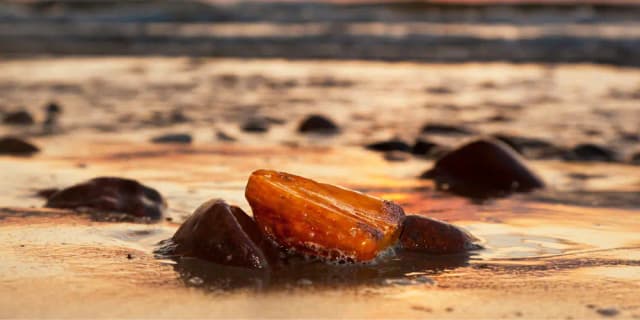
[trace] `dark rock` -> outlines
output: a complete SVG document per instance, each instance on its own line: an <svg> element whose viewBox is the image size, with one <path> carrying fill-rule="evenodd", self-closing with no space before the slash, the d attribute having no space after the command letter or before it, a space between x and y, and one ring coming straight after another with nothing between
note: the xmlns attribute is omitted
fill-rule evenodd
<svg viewBox="0 0 640 320"><path fill-rule="evenodd" d="M596 312L602 316L609 317L613 317L618 315L620 311L614 308L598 308L600 309L596 309Z"/></svg>
<svg viewBox="0 0 640 320"><path fill-rule="evenodd" d="M415 155L424 156L426 156L430 154L434 149L438 147L438 145L437 144L430 141L424 139L418 138L415 142L411 149L411 153Z"/></svg>
<svg viewBox="0 0 640 320"><path fill-rule="evenodd" d="M297 130L302 133L314 133L331 134L339 132L339 128L334 122L327 118L321 115L310 115L304 120L303 120Z"/></svg>
<svg viewBox="0 0 640 320"><path fill-rule="evenodd" d="M57 123L58 115L62 112L62 108L55 102L50 102L45 108L46 113L46 117L44 123L45 130L50 132Z"/></svg>
<svg viewBox="0 0 640 320"><path fill-rule="evenodd" d="M39 148L32 144L24 140L14 137L7 136L0 138L0 155L18 155L22 156L31 155L37 152L39 152Z"/></svg>
<svg viewBox="0 0 640 320"><path fill-rule="evenodd" d="M261 118L255 117L257 118L251 118L246 121L241 127L242 130L246 132L255 133L263 133L268 131L270 126L270 122L266 119L265 118Z"/></svg>
<svg viewBox="0 0 640 320"><path fill-rule="evenodd" d="M391 140L373 143L366 146L367 149L374 151L385 152L392 151L396 151L411 152L411 147L407 143L401 140L397 139L391 139Z"/></svg>
<svg viewBox="0 0 640 320"><path fill-rule="evenodd" d="M157 136L150 140L154 143L171 143L190 144L192 141L192 136L188 134L180 133L176 134L168 134Z"/></svg>
<svg viewBox="0 0 640 320"><path fill-rule="evenodd" d="M564 159L570 161L583 161L606 162L613 162L616 160L617 156L615 152L605 147L593 144L581 144L576 146L571 150L565 154Z"/></svg>
<svg viewBox="0 0 640 320"><path fill-rule="evenodd" d="M431 254L451 254L467 252L467 251L480 249L482 247L475 243L479 240L466 231L451 224L441 221L420 216L411 215L406 217L403 223L403 229L399 239L400 247L405 250L416 251Z"/></svg>
<svg viewBox="0 0 640 320"><path fill-rule="evenodd" d="M555 158L562 156L565 151L561 148L556 146L551 143L541 139L536 138L524 137L500 133L493 135L493 138L505 143L514 149L514 150L528 158L538 159Z"/></svg>
<svg viewBox="0 0 640 320"><path fill-rule="evenodd" d="M385 160L393 162L397 162L406 161L410 159L410 154L402 151L389 151L384 154L384 156Z"/></svg>
<svg viewBox="0 0 640 320"><path fill-rule="evenodd" d="M45 107L45 111L48 113L61 113L62 111L62 109L58 103L55 102L51 102Z"/></svg>
<svg viewBox="0 0 640 320"><path fill-rule="evenodd" d="M221 200L211 200L200 206L180 227L171 239L173 255L181 256L194 257L225 265L260 269L269 268L271 263L277 261L279 252L275 244L265 237L251 217L238 207L229 205Z"/></svg>
<svg viewBox="0 0 640 320"><path fill-rule="evenodd" d="M470 135L475 133L474 131L464 128L450 125L438 124L426 124L422 129L421 133L426 134L449 135Z"/></svg>
<svg viewBox="0 0 640 320"><path fill-rule="evenodd" d="M184 114L184 112L180 109L174 109L169 116L169 121L172 123L182 123L190 121L190 118Z"/></svg>
<svg viewBox="0 0 640 320"><path fill-rule="evenodd" d="M452 89L445 86L434 86L436 87L432 87L426 88L426 92L430 93L431 94L439 95L452 94L453 92L453 90Z"/></svg>
<svg viewBox="0 0 640 320"><path fill-rule="evenodd" d="M54 208L75 209L87 208L95 211L124 213L135 217L155 219L160 219L166 207L166 203L159 192L134 180L112 177L99 177L87 181L61 190L51 195L44 207Z"/></svg>
<svg viewBox="0 0 640 320"><path fill-rule="evenodd" d="M3 121L5 124L16 125L30 125L34 123L35 123L34 119L30 113L28 111L24 110L20 110L20 111L11 112L6 114Z"/></svg>
<svg viewBox="0 0 640 320"><path fill-rule="evenodd" d="M237 140L236 138L222 131L217 131L216 134L217 139L223 141L232 142Z"/></svg>
<svg viewBox="0 0 640 320"><path fill-rule="evenodd" d="M435 179L438 188L471 198L484 198L504 195L513 192L525 192L544 187L544 182L526 166L522 158L507 145L498 141L482 139L467 144L450 152L437 161L434 167L423 174L421 178Z"/></svg>

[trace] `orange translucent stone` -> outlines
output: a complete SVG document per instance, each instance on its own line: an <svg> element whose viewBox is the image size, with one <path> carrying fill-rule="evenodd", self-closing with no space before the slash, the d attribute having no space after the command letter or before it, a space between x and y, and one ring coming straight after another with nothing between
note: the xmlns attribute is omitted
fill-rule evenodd
<svg viewBox="0 0 640 320"><path fill-rule="evenodd" d="M252 208L255 221L264 233L282 246L300 253L331 260L366 261L375 258L379 253L395 243L399 235L401 225L405 215L401 207L391 202L337 186L321 183L288 173L266 170L257 170L250 176L246 189L245 195Z"/></svg>

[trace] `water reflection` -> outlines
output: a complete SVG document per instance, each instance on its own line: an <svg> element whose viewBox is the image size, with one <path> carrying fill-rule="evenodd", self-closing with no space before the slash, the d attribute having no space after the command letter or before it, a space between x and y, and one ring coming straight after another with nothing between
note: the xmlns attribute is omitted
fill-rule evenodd
<svg viewBox="0 0 640 320"><path fill-rule="evenodd" d="M409 285L430 284L434 282L428 277L434 275L468 265L469 254L439 256L435 256L401 251L392 256L384 257L372 264L330 264L318 261L309 261L298 256L287 260L286 264L269 270L257 270L225 266L194 258L180 257L172 258L175 262L174 269L187 287L198 287L213 291L217 290L250 289L258 291L266 291L308 287L316 288L330 288L364 286Z"/></svg>

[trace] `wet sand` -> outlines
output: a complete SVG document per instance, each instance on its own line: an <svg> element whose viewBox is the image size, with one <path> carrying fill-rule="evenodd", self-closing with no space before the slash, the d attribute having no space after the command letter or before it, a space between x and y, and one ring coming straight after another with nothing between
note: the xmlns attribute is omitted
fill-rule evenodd
<svg viewBox="0 0 640 320"><path fill-rule="evenodd" d="M0 131L29 138L43 150L30 158L0 156L0 253L4 258L0 269L0 317L327 317L545 318L578 319L604 317L616 313L616 318L640 318L640 305L637 300L640 276L639 208L640 170L625 160L638 146L627 138L637 132L638 69L583 65L429 64L161 58L76 58L6 60L0 63L0 87L3 112L25 105L41 123L43 116L42 106L53 98L63 107L59 128L45 132L40 124L28 127L0 126ZM401 203L406 212L426 215L464 226L481 238L486 248L462 259L434 260L434 265L392 277L379 273L356 273L355 283L341 284L329 280L302 278L290 285L224 290L203 280L198 271L177 268L173 262L154 258L155 243L171 236L181 221L206 199L223 198L250 212L243 193L247 177L256 168L274 168L371 193ZM541 138L565 149L582 142L598 142L616 151L621 159L611 163L566 162L559 159L528 159L528 163L548 182L547 190L477 203L436 190L432 182L415 178L431 166L434 160L415 157L392 163L362 145L398 135L411 143L425 122L450 123L478 132L467 136L436 135L428 138L452 147L475 136L504 132ZM99 222L84 214L40 208L45 201L33 195L37 189L66 186L101 174L135 178L159 190L168 199L170 220L154 224ZM300 119L310 113L323 113L336 121L343 133L330 137L304 136L295 132ZM264 134L246 133L239 128L249 113L284 119ZM153 144L148 140L157 134L189 132L195 139L192 145ZM220 130L238 139L234 142L219 141L214 134ZM177 108L188 118L184 122L168 119ZM504 115L505 120L493 121L494 115Z"/></svg>

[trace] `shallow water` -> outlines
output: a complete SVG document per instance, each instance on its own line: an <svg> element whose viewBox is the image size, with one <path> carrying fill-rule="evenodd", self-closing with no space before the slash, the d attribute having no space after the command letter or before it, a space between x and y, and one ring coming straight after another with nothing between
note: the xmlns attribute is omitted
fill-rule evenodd
<svg viewBox="0 0 640 320"><path fill-rule="evenodd" d="M639 317L637 298L640 262L639 214L640 169L624 163L572 163L555 160L531 160L527 162L548 182L547 190L476 202L437 190L431 182L415 178L433 164L431 159L413 158L403 162L386 162L381 155L364 149L361 144L397 134L410 139L424 122L454 119L485 134L506 130L534 135L568 146L580 141L602 140L621 154L631 153L633 144L621 138L617 127L631 130L638 117L633 100L619 101L606 94L611 87L633 91L638 70L587 66L442 65L215 60L195 62L184 59L67 58L1 62L0 83L9 106L25 103L40 118L38 106L55 97L65 107L59 133L43 136L39 127L21 128L0 127L3 133L20 133L33 139L44 151L30 158L0 157L0 226L0 316L17 317L147 317L151 316L212 317L416 317L430 314L438 318L483 317L588 318L599 316L598 308L617 308L620 317ZM369 265L329 265L303 260L268 274L220 266L193 259L158 259L153 253L159 241L169 238L186 216L207 199L222 198L251 212L243 196L247 176L257 168L273 168L348 187L398 202L407 213L424 215L461 225L480 238L485 249L462 255L438 257L398 252ZM93 216L39 208L45 201L33 195L37 189L66 186L101 174L135 178L159 190L169 201L168 220L156 224L94 221ZM301 115L318 111L317 105L340 124L344 133L333 137L303 137L293 132ZM246 134L236 127L251 110L287 120L263 135ZM146 142L155 134L178 131L193 133L196 142L191 146L157 145ZM480 107L475 103L489 99L516 102L522 107L507 107L516 116L511 122L491 123L485 118L507 106ZM142 104L162 113L182 105L190 120L186 123L148 122L152 115ZM263 84L247 87L257 74L271 81L295 80L299 85L287 90ZM438 78L446 73L456 94L443 97L424 88L442 84ZM350 80L350 86L317 86L306 83L312 77ZM99 94L126 86L139 88L133 97L119 93L104 99ZM219 142L213 135L219 129L238 137L238 142ZM445 136L433 138L451 146L471 138ZM557 102L530 102L527 97L551 93ZM237 85L220 84L219 77L225 73L238 76ZM166 88L166 75L174 73L181 86ZM460 108L421 107L438 103L460 103ZM603 129L596 137L584 134L582 127ZM479 89L485 81L494 81L501 89ZM553 88L543 86L548 76L555 80ZM592 80L599 78L611 80L596 87ZM130 121L117 122L118 118L131 113ZM165 82L165 94L153 86ZM605 107L608 121L597 117Z"/></svg>

